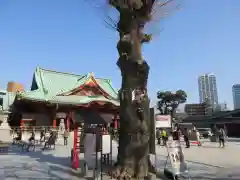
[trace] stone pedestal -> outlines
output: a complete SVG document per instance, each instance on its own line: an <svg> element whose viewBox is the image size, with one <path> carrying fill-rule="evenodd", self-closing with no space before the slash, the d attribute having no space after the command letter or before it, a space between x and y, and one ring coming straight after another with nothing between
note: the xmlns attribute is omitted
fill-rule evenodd
<svg viewBox="0 0 240 180"><path fill-rule="evenodd" d="M4 116L3 121L0 126L0 141L5 142L12 142L12 137L10 131L11 129L7 121L7 117L6 119Z"/></svg>

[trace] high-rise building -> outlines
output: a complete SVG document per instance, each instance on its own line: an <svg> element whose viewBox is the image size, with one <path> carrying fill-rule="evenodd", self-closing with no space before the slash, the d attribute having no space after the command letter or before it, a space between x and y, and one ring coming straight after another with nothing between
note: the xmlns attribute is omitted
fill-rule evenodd
<svg viewBox="0 0 240 180"><path fill-rule="evenodd" d="M213 74L205 74L203 75L198 77L198 83L199 93L200 103L204 103L207 99L209 103L213 105L216 104L218 104L218 95L217 91L216 76Z"/></svg>
<svg viewBox="0 0 240 180"><path fill-rule="evenodd" d="M234 86L233 84L232 91L233 95L233 99L234 109L240 109L240 84L235 84Z"/></svg>

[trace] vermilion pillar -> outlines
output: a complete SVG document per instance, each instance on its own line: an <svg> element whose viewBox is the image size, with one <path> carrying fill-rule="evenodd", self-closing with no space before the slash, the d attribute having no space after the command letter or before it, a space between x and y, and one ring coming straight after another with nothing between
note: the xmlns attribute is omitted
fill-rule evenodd
<svg viewBox="0 0 240 180"><path fill-rule="evenodd" d="M53 122L53 128L56 128L56 119L54 119Z"/></svg>
<svg viewBox="0 0 240 180"><path fill-rule="evenodd" d="M23 128L24 126L24 120L22 118L20 122L20 127Z"/></svg>
<svg viewBox="0 0 240 180"><path fill-rule="evenodd" d="M79 155L78 148L79 150L80 152L80 148L79 149L78 145L80 146L80 142L78 142L78 137L79 139L78 132L78 126L76 123L74 126L74 142L72 152L72 168L74 169L78 169L79 167L79 158L78 153Z"/></svg>
<svg viewBox="0 0 240 180"><path fill-rule="evenodd" d="M118 122L117 115L115 115L114 118L114 129L118 129Z"/></svg>

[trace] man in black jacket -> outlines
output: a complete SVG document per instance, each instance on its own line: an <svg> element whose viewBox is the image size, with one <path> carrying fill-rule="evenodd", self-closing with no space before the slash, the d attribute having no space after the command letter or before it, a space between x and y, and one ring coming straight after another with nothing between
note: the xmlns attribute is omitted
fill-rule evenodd
<svg viewBox="0 0 240 180"><path fill-rule="evenodd" d="M222 146L224 149L225 145L226 132L225 134L225 132L221 127L218 133L219 141L219 145L220 149Z"/></svg>
<svg viewBox="0 0 240 180"><path fill-rule="evenodd" d="M181 132L179 127L177 127L179 126L175 127L175 129L172 134L173 138L173 140L180 140L180 136Z"/></svg>
<svg viewBox="0 0 240 180"><path fill-rule="evenodd" d="M187 128L184 128L184 133L183 131L184 139L184 140L186 144L186 148L190 148L189 135Z"/></svg>

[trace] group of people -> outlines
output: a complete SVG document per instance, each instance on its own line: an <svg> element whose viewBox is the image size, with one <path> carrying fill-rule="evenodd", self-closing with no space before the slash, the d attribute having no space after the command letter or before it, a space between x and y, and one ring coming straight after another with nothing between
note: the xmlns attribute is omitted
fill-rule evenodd
<svg viewBox="0 0 240 180"><path fill-rule="evenodd" d="M67 129L65 129L63 135L64 145L67 146L68 144L69 130ZM43 128L40 133L40 141L45 141L46 135L46 130ZM52 131L50 134L50 138L53 133ZM57 140L57 136L56 134L56 138Z"/></svg>
<svg viewBox="0 0 240 180"><path fill-rule="evenodd" d="M173 128L175 129L173 130L168 131L165 129L158 129L156 133L157 140L157 144L160 145L161 145L165 146L167 141L168 141L169 136L171 136L173 140L180 140L180 139L183 135L184 140L186 144L186 148L190 148L190 132L186 129L188 128L181 129L181 128L177 126ZM198 142L199 140L199 145L201 145L200 142L200 136L199 132L196 132L196 135L197 133L199 137Z"/></svg>
<svg viewBox="0 0 240 180"><path fill-rule="evenodd" d="M49 137L47 138L47 135L46 135L48 131L44 128L43 127L40 131L40 142L44 142L47 140L45 139L49 139L55 137L56 137L57 140L57 132L56 132L49 130ZM17 135L13 140L14 143L18 143L18 142L22 141L22 130L19 129L17 132ZM66 129L65 128L63 135L64 145L67 146L68 144L69 131ZM30 137L28 138L28 142L30 143L34 141L35 141L35 133L36 132L32 131Z"/></svg>
<svg viewBox="0 0 240 180"><path fill-rule="evenodd" d="M186 145L186 148L190 148L190 139L194 139L197 143L198 146L202 146L201 139L200 141L201 137L200 132L194 127L191 129L184 128L179 126L175 126L173 130L168 131L165 129L157 129L156 133L157 143L159 145L163 145L165 146L169 136L171 136L173 140L179 140L180 142L180 138L183 137L184 140ZM226 147L225 146L225 140L227 136L225 131L223 128L219 128L216 132L215 135L219 143L219 147L222 148Z"/></svg>
<svg viewBox="0 0 240 180"><path fill-rule="evenodd" d="M157 144L159 145L163 144L161 145L166 145L166 143L168 139L168 134L166 130L167 129L161 129L163 130L159 129L156 131Z"/></svg>

